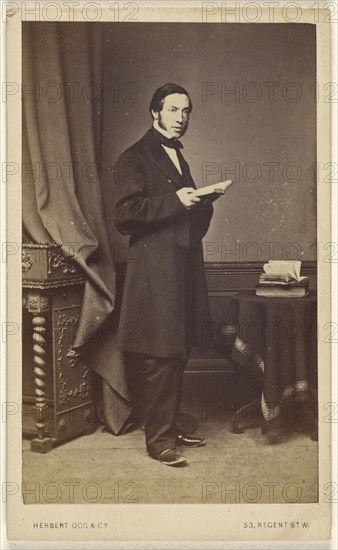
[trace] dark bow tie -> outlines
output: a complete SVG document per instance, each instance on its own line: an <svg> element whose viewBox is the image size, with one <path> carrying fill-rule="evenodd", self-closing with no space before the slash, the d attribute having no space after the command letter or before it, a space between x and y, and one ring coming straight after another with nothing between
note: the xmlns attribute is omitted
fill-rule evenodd
<svg viewBox="0 0 338 550"><path fill-rule="evenodd" d="M154 133L155 132L159 139L162 145L178 150L183 148L183 145L178 139L174 138L168 138L154 128L153 129Z"/></svg>

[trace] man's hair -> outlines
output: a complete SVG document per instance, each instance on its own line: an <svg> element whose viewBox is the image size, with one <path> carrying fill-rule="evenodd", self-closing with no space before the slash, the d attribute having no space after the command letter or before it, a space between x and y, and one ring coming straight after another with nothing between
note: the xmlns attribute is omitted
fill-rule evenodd
<svg viewBox="0 0 338 550"><path fill-rule="evenodd" d="M170 83L166 83L166 84L157 89L156 90L152 98L149 109L150 113L153 111L156 112L160 112L162 109L165 97L169 95L178 93L179 94L184 94L188 97L189 101L189 113L191 112L193 107L192 102L188 93L184 88L176 84Z"/></svg>

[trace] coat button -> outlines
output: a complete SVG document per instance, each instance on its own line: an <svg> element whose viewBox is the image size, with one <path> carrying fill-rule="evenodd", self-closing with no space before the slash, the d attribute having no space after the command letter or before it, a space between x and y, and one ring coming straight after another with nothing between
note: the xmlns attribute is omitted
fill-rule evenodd
<svg viewBox="0 0 338 550"><path fill-rule="evenodd" d="M170 179L168 179L168 183L172 183L172 180Z"/></svg>

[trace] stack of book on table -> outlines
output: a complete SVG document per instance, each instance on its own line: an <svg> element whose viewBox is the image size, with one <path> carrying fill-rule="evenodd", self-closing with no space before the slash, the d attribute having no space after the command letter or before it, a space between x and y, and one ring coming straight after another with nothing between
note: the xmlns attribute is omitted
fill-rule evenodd
<svg viewBox="0 0 338 550"><path fill-rule="evenodd" d="M258 284L256 286L256 295L270 297L302 297L307 295L309 290L309 281L307 277L300 277L301 261L283 261L271 260L263 266L264 272L260 275Z"/></svg>

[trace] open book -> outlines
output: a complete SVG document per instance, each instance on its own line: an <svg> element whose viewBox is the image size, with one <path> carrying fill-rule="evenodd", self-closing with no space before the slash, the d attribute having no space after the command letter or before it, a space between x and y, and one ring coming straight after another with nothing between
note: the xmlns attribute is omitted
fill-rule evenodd
<svg viewBox="0 0 338 550"><path fill-rule="evenodd" d="M233 180L228 180L226 181L225 181L214 184L204 187L200 188L195 191L195 196L200 197L209 195L215 193L222 194L233 184Z"/></svg>
<svg viewBox="0 0 338 550"><path fill-rule="evenodd" d="M264 264L263 268L264 272L260 275L259 282L261 284L279 284L306 284L309 278L300 276L301 266L301 261L270 260L268 263Z"/></svg>

